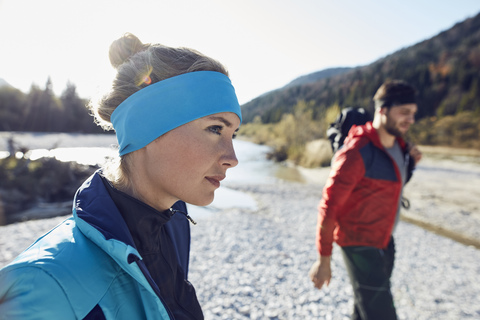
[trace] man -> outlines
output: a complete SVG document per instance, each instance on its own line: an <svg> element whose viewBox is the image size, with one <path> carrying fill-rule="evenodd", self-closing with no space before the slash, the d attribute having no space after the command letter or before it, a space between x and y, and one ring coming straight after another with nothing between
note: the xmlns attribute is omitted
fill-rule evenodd
<svg viewBox="0 0 480 320"><path fill-rule="evenodd" d="M330 175L323 190L323 195L318 207L319 213L318 217L316 245L320 254L318 261L314 263L310 271L310 277L316 288L321 289L324 284L329 284L331 277L331 269L330 264L333 240L340 246L353 288L354 296L354 310L352 319L378 319L382 320L397 319L396 313L390 288L390 279L393 269L395 248L392 234L399 217L399 210L403 187L410 177L414 166L421 158L421 152L415 147L409 147L403 138L414 120L417 107L414 88L402 80L386 81L378 90L373 98L375 105L375 113L373 121L361 126L353 126L343 146L335 155Z"/></svg>

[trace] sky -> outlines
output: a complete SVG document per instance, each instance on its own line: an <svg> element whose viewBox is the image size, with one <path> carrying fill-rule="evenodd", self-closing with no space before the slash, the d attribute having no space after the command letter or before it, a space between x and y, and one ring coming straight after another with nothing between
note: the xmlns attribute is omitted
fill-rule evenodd
<svg viewBox="0 0 480 320"><path fill-rule="evenodd" d="M108 60L108 50L110 43L126 32L134 33L145 43L161 43L168 46L193 48L219 61L226 66L240 102L243 104L267 92L281 87L300 76L333 67L351 67L367 65L398 50L425 40L480 12L480 0L336 0L134 0L0 0L0 77L16 88L28 93L32 83L44 89L48 76L52 80L54 92L59 96L69 82L75 84L80 97L89 98L99 94L108 87L115 73Z"/></svg>

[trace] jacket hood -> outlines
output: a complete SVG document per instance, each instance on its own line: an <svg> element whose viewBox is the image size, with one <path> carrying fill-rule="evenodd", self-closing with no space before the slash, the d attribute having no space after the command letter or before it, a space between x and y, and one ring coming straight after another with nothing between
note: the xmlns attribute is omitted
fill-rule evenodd
<svg viewBox="0 0 480 320"><path fill-rule="evenodd" d="M73 207L73 216L76 224L83 234L97 245L121 265L124 269L128 269L129 264L136 260L140 260L141 256L135 246L134 241L122 216L109 194L102 181L100 169L84 182L75 195Z"/></svg>
<svg viewBox="0 0 480 320"><path fill-rule="evenodd" d="M99 231L104 236L106 240L115 239L134 247L134 243L127 226L118 209L113 201L104 185L99 171L97 171L83 183L76 193L74 201L74 216L76 220L81 219Z"/></svg>

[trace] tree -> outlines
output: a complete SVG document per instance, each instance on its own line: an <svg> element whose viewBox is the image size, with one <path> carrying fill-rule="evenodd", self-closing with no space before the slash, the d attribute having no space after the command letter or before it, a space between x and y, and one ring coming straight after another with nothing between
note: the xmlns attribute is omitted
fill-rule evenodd
<svg viewBox="0 0 480 320"><path fill-rule="evenodd" d="M62 93L60 100L65 112L64 124L63 131L68 132L78 132L85 133L95 131L100 131L94 123L93 117L89 114L86 105L87 102L79 97L76 91L76 86L68 81L66 89Z"/></svg>
<svg viewBox="0 0 480 320"><path fill-rule="evenodd" d="M49 76L46 83L44 91L33 85L32 86L26 100L26 111L22 130L26 131L51 132L56 132L61 131L63 113L63 109L59 101L55 96L52 89L52 82Z"/></svg>
<svg viewBox="0 0 480 320"><path fill-rule="evenodd" d="M23 121L26 96L21 91L14 88L4 87L0 89L0 131L16 131L21 130L21 126Z"/></svg>

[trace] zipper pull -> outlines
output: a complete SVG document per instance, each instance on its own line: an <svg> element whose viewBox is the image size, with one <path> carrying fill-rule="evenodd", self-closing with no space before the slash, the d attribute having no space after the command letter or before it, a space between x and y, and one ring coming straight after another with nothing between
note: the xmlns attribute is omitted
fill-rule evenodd
<svg viewBox="0 0 480 320"><path fill-rule="evenodd" d="M172 216L176 213L178 212L182 214L194 225L195 225L198 223L196 222L186 213L182 211L178 210L177 210L170 208L170 212Z"/></svg>
<svg viewBox="0 0 480 320"><path fill-rule="evenodd" d="M184 213L182 212L190 222L194 225L198 224L197 223L197 222L192 219L191 216L190 216L186 213Z"/></svg>

